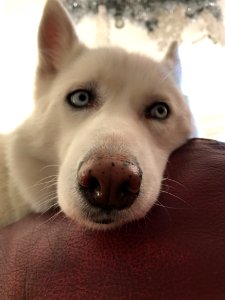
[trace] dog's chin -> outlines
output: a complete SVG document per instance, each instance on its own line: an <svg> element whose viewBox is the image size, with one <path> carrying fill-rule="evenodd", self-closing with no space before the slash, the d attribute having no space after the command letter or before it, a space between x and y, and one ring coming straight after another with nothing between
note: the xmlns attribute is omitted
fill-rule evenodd
<svg viewBox="0 0 225 300"><path fill-rule="evenodd" d="M71 219L82 227L88 229L101 231L111 230L121 226L131 221L128 217L129 216L124 216L124 214L120 212L113 212L109 213L101 212L101 210L93 208L88 209L86 206L85 209L81 209L78 211L72 211L74 210L66 211L65 209L61 208L65 215Z"/></svg>
<svg viewBox="0 0 225 300"><path fill-rule="evenodd" d="M111 230L121 226L123 223L116 221L115 221L111 219L102 219L96 220L88 218L87 219L83 219L81 225L89 229L94 230L102 231Z"/></svg>

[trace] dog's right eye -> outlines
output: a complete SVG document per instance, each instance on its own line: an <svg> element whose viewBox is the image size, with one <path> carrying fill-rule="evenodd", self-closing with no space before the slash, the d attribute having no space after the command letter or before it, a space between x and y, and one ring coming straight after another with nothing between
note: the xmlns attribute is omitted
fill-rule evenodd
<svg viewBox="0 0 225 300"><path fill-rule="evenodd" d="M74 107L79 108L83 108L87 107L90 103L91 99L91 93L89 91L83 90L78 90L73 92L72 91L69 95L68 93L67 99L68 103Z"/></svg>

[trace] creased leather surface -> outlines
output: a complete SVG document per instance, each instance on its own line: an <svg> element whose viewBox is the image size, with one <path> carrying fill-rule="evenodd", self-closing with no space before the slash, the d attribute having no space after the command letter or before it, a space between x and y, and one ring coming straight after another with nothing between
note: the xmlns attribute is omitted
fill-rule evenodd
<svg viewBox="0 0 225 300"><path fill-rule="evenodd" d="M194 139L177 151L170 159L166 173L169 178L166 182L159 200L161 206L156 205L145 219L112 232L97 232L85 231L61 215L51 218L52 214L40 215L30 215L23 220L2 230L0 234L0 299L55 299L136 299L166 299L180 300L225 299L225 144L208 140Z"/></svg>

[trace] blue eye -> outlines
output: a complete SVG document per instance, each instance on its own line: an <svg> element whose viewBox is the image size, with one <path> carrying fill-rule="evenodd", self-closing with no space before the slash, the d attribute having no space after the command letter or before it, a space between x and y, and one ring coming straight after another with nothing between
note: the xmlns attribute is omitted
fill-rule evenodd
<svg viewBox="0 0 225 300"><path fill-rule="evenodd" d="M85 90L78 90L71 93L67 96L67 100L71 106L78 108L84 108L88 106L90 104L91 98L90 92L89 92Z"/></svg>
<svg viewBox="0 0 225 300"><path fill-rule="evenodd" d="M148 108L147 109L145 115L146 113L146 118L151 119L166 120L164 119L168 118L170 112L169 107L166 103L162 102L156 102L156 103L152 105Z"/></svg>

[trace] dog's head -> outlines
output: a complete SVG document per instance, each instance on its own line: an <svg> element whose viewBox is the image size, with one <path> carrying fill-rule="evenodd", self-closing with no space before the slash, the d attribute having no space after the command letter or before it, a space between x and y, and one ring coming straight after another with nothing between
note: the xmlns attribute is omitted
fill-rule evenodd
<svg viewBox="0 0 225 300"><path fill-rule="evenodd" d="M156 201L160 190L163 174L168 158L172 151L179 147L190 137L192 130L191 114L179 88L180 66L176 43L172 44L163 60L158 62L138 54L129 54L120 48L107 48L89 49L79 42L69 18L60 4L56 0L52 0L47 2L39 29L39 65L37 70L36 93L36 107L32 117L38 130L38 137L35 146L42 162L59 164L57 183L57 191L58 203L62 210L71 218L88 227L99 229L108 229L145 216Z"/></svg>

